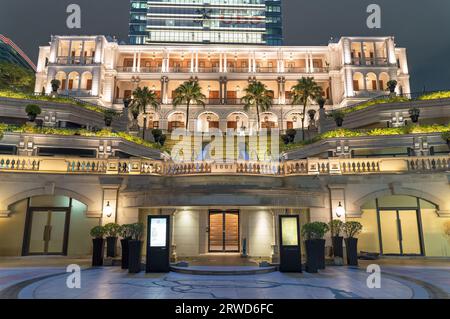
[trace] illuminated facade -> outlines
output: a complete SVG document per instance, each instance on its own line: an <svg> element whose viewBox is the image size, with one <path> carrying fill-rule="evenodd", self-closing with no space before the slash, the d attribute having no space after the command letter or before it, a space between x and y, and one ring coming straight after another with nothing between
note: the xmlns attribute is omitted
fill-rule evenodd
<svg viewBox="0 0 450 319"><path fill-rule="evenodd" d="M228 1L210 0L201 2L190 0L161 0L153 1L131 0L130 17L130 30L129 39L131 44L168 43L209 44L259 44L282 45L282 17L280 0L234 0Z"/></svg>
<svg viewBox="0 0 450 319"><path fill-rule="evenodd" d="M390 79L398 81L397 93L410 93L408 65L405 49L396 47L392 37L347 37L323 47L293 47L193 45L189 46L179 45L164 46L156 45L120 45L115 42L109 42L102 36L92 37L54 36L49 47L41 47L35 91L51 93L51 79L58 79L62 82L59 93L76 97L118 110L123 109L123 99L131 96L134 88L147 86L161 98L161 110L153 117L159 128L170 131L174 127L186 122L183 112L174 113L172 104L173 92L180 84L190 79L197 80L207 98L205 111L201 106L194 106L189 121L191 131L201 129L200 114L206 111L213 113L215 126L225 131L234 112L244 113L240 120L245 119L244 127L252 126L256 119L255 111L243 112L241 99L248 84L255 79L264 83L274 94L273 106L265 118L269 122L267 127L277 127L281 129L298 128L301 108L291 106L291 88L301 77L312 77L323 89L327 109L342 107L387 94L387 84ZM309 107L318 110L318 105L314 104Z"/></svg>

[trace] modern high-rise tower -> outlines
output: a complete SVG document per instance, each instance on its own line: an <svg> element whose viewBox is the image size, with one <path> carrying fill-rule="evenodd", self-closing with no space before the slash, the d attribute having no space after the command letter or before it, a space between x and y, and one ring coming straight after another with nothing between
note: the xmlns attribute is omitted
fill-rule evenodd
<svg viewBox="0 0 450 319"><path fill-rule="evenodd" d="M154 0L150 1L144 0L130 0L130 23L129 40L131 44L161 43L244 44L281 45L283 40L282 29L282 23L281 0Z"/></svg>

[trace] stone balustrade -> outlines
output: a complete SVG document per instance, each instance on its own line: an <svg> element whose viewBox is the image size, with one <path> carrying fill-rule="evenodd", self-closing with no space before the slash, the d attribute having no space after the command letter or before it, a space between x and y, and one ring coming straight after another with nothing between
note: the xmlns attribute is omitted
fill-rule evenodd
<svg viewBox="0 0 450 319"><path fill-rule="evenodd" d="M0 172L28 172L62 174L139 175L173 176L218 175L249 175L272 176L333 175L384 174L393 173L448 171L450 171L450 155L440 156L365 158L331 158L325 159L313 158L280 162L264 162L240 161L229 163L221 163L204 161L190 162L167 162L137 158L125 159L94 159L4 155L0 155Z"/></svg>

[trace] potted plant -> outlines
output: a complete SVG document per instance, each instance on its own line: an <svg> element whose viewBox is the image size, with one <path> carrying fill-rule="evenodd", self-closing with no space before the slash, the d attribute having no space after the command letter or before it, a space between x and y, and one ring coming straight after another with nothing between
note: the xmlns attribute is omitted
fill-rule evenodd
<svg viewBox="0 0 450 319"><path fill-rule="evenodd" d="M138 118L140 113L138 109L134 108L131 111L131 112L133 119L133 120L137 121Z"/></svg>
<svg viewBox="0 0 450 319"><path fill-rule="evenodd" d="M93 238L92 240L93 242L92 266L94 267L103 265L103 259L104 239L103 239L105 232L105 230L103 226L96 226L91 229L90 233Z"/></svg>
<svg viewBox="0 0 450 319"><path fill-rule="evenodd" d="M326 102L326 100L322 97L324 96L319 96L316 100L317 104L319 105L320 109L323 109Z"/></svg>
<svg viewBox="0 0 450 319"><path fill-rule="evenodd" d="M328 225L329 225L331 236L333 252L333 256L335 257L335 263L338 264L342 264L343 254L343 238L341 235L343 228L344 223L340 220L339 219L335 219L331 221L330 221Z"/></svg>
<svg viewBox="0 0 450 319"><path fill-rule="evenodd" d="M128 241L129 255L128 265L129 273L139 273L141 270L141 251L142 243L141 239L143 234L144 228L144 223L135 223L130 226L130 235L131 239Z"/></svg>
<svg viewBox="0 0 450 319"><path fill-rule="evenodd" d="M120 242L121 242L121 248L122 252L121 257L121 268L124 269L128 269L129 255L129 241L131 238L131 225L129 224L125 224L121 226L120 227L119 234L122 238Z"/></svg>
<svg viewBox="0 0 450 319"><path fill-rule="evenodd" d="M411 120L413 123L417 123L419 119L420 115L420 109L416 107L413 107L409 109L409 113Z"/></svg>
<svg viewBox="0 0 450 319"><path fill-rule="evenodd" d="M447 132L442 133L442 135L441 136L444 141L446 141L447 144L450 149L450 131L449 131Z"/></svg>
<svg viewBox="0 0 450 319"><path fill-rule="evenodd" d="M305 243L306 254L307 258L306 267L306 271L312 273L316 273L320 269L325 269L325 241L323 238L326 233L329 229L328 224L321 222L312 222L304 225L302 229L302 233Z"/></svg>
<svg viewBox="0 0 450 319"><path fill-rule="evenodd" d="M297 132L295 129L288 129L287 131L286 129L286 134L288 142L288 143L292 143L296 140L295 139Z"/></svg>
<svg viewBox="0 0 450 319"><path fill-rule="evenodd" d="M34 104L28 104L25 110L28 116L30 122L34 122L37 116L37 115L41 114L42 110L41 109L38 105Z"/></svg>
<svg viewBox="0 0 450 319"><path fill-rule="evenodd" d="M52 91L55 95L60 87L61 83L61 81L60 80L54 79L51 82Z"/></svg>
<svg viewBox="0 0 450 319"><path fill-rule="evenodd" d="M354 237L361 232L362 228L362 224L358 222L354 221L349 221L344 223L343 228L344 232L346 236L345 241L346 248L347 260L348 265L354 266L358 266L358 254L357 245L358 239Z"/></svg>
<svg viewBox="0 0 450 319"><path fill-rule="evenodd" d="M336 110L331 112L331 116L334 120L337 126L338 127L342 127L345 116L345 115L342 111L338 110Z"/></svg>
<svg viewBox="0 0 450 319"><path fill-rule="evenodd" d="M117 116L117 112L113 110L105 110L104 113L104 120L106 127L110 127L114 118Z"/></svg>
<svg viewBox="0 0 450 319"><path fill-rule="evenodd" d="M160 140L163 135L162 130L160 129L153 129L151 132L154 138L154 140L156 143L160 143Z"/></svg>
<svg viewBox="0 0 450 319"><path fill-rule="evenodd" d="M125 97L123 100L124 108L128 108L130 104L132 101L132 99L128 97Z"/></svg>
<svg viewBox="0 0 450 319"><path fill-rule="evenodd" d="M395 93L395 90L398 83L396 80L391 80L387 82L387 86L389 91L390 91L391 94Z"/></svg>
<svg viewBox="0 0 450 319"><path fill-rule="evenodd" d="M120 230L120 226L118 224L114 223L109 223L104 226L106 238L107 248L107 257L112 257L112 258L116 257L117 236Z"/></svg>

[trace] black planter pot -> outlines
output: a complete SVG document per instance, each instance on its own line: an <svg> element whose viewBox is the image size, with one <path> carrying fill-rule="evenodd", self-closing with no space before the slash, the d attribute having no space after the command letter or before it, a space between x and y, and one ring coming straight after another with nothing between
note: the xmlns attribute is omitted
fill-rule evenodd
<svg viewBox="0 0 450 319"><path fill-rule="evenodd" d="M121 239L121 248L122 252L121 257L121 268L124 269L128 269L129 255L129 247L128 242L129 244L129 239Z"/></svg>
<svg viewBox="0 0 450 319"><path fill-rule="evenodd" d="M342 127L343 123L344 120L339 118L334 120L336 121L335 122L338 127Z"/></svg>
<svg viewBox="0 0 450 319"><path fill-rule="evenodd" d="M102 266L103 264L103 257L104 243L104 239L102 238L94 238L93 240L92 238L93 244L93 249L92 262L92 266Z"/></svg>
<svg viewBox="0 0 450 319"><path fill-rule="evenodd" d="M112 119L107 118L107 119L104 120L106 126L109 127L110 127L112 123Z"/></svg>
<svg viewBox="0 0 450 319"><path fill-rule="evenodd" d="M325 269L325 243L326 243L325 239L316 239L317 251L318 249L317 255L317 259L318 269Z"/></svg>
<svg viewBox="0 0 450 319"><path fill-rule="evenodd" d="M417 123L419 120L419 116L412 116L410 117L412 122L415 123Z"/></svg>
<svg viewBox="0 0 450 319"><path fill-rule="evenodd" d="M141 251L142 241L130 240L128 242L129 255L128 264L129 273L139 273L141 270Z"/></svg>
<svg viewBox="0 0 450 319"><path fill-rule="evenodd" d="M357 266L358 264L358 254L357 245L358 239L356 238L347 238L345 239L347 258L347 264L351 266Z"/></svg>
<svg viewBox="0 0 450 319"><path fill-rule="evenodd" d="M30 122L34 122L37 116L36 114L28 114L28 118Z"/></svg>
<svg viewBox="0 0 450 319"><path fill-rule="evenodd" d="M318 246L317 241L313 240L305 240L305 247L307 259L306 264L306 269L305 267L306 272L311 273L317 273L319 268L318 261Z"/></svg>
<svg viewBox="0 0 450 319"><path fill-rule="evenodd" d="M339 257L343 258L343 237L332 237L331 240L332 238L333 256L335 257Z"/></svg>
<svg viewBox="0 0 450 319"><path fill-rule="evenodd" d="M116 257L116 255L117 237L108 237L106 238L107 246L107 257Z"/></svg>

